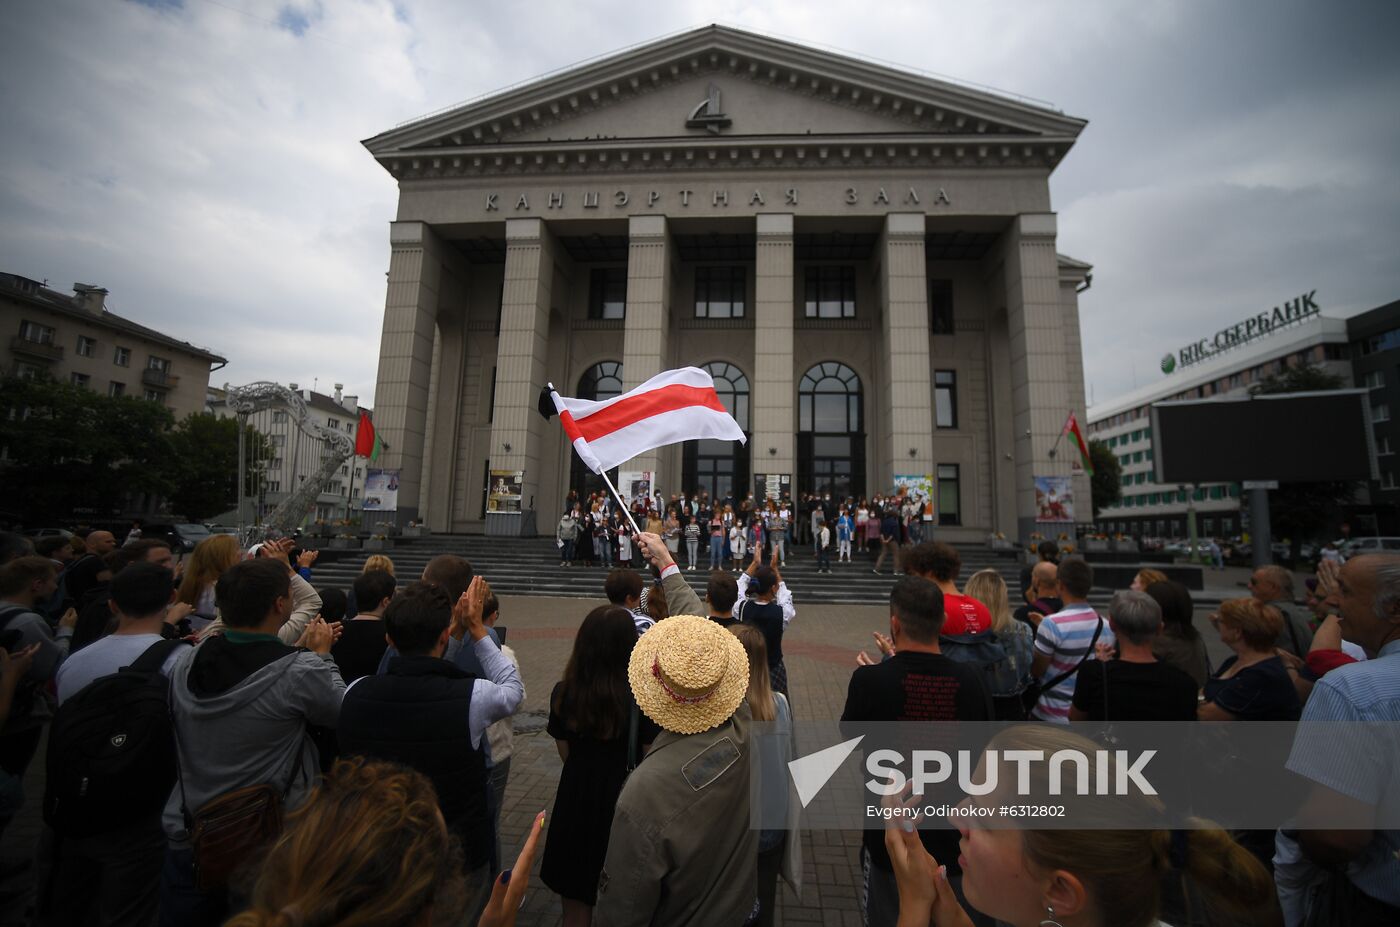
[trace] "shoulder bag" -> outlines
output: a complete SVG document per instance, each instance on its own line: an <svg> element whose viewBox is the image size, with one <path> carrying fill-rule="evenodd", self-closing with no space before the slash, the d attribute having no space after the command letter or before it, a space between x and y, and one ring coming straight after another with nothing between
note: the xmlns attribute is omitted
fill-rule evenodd
<svg viewBox="0 0 1400 927"><path fill-rule="evenodd" d="M181 795L181 809L193 851L196 886L203 893L227 888L233 875L240 867L259 858L259 851L280 836L283 824L283 804L292 784L303 753L302 740L298 741L285 785L280 791L269 782L237 789L210 800L192 814L188 809L179 757L178 725L174 717L172 697L171 721L176 743L176 769Z"/></svg>
<svg viewBox="0 0 1400 927"><path fill-rule="evenodd" d="M1099 617L1098 624L1084 655L1072 668L1044 683L1032 682L1021 694L1023 706L1028 714L1033 710L1044 692L1051 690L1061 683L1073 676L1094 653L1095 647L1104 625L1103 618Z"/></svg>

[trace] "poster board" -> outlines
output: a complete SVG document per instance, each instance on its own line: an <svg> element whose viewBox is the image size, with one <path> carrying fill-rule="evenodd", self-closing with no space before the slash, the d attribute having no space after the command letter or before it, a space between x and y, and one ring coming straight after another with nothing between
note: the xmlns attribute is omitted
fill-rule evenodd
<svg viewBox="0 0 1400 927"><path fill-rule="evenodd" d="M655 471L618 471L617 488L630 509L636 510L639 504L644 511L656 490Z"/></svg>
<svg viewBox="0 0 1400 927"><path fill-rule="evenodd" d="M1037 523L1061 523L1074 521L1074 501L1071 477L1061 476L1038 476L1034 478Z"/></svg>
<svg viewBox="0 0 1400 927"><path fill-rule="evenodd" d="M496 470L490 470L490 485L487 502L487 513L508 514L520 514L522 510L523 470Z"/></svg>
<svg viewBox="0 0 1400 927"><path fill-rule="evenodd" d="M361 509L365 511L394 512L398 509L397 500L400 476L400 469L367 469Z"/></svg>
<svg viewBox="0 0 1400 927"><path fill-rule="evenodd" d="M767 474L755 473L754 478L754 492L755 500L761 504L768 499L779 501L784 495L791 499L791 474Z"/></svg>
<svg viewBox="0 0 1400 927"><path fill-rule="evenodd" d="M927 522L934 522L935 508L934 479L929 473L919 475L894 475L895 490L898 495L901 490L920 505L921 520Z"/></svg>

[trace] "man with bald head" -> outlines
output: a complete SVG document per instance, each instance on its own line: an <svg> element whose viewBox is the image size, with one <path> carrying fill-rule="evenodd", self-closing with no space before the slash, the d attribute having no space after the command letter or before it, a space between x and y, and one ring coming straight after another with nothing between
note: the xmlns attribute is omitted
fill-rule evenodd
<svg viewBox="0 0 1400 927"><path fill-rule="evenodd" d="M1351 904L1352 924L1400 924L1400 829L1377 827L1377 819L1395 822L1400 816L1400 788L1393 772L1400 764L1395 736L1375 736L1376 732L1393 732L1400 723L1400 555L1380 554L1352 558L1340 568L1335 593L1343 636L1366 651L1368 660L1337 667L1318 680L1307 702L1287 766L1314 784L1297 818L1296 840L1307 857L1319 867L1344 867L1358 895Z"/></svg>

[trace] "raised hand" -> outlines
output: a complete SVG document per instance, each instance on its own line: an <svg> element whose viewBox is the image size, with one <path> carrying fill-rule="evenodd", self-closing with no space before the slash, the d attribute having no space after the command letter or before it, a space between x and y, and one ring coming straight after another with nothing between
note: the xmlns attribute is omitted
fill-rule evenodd
<svg viewBox="0 0 1400 927"><path fill-rule="evenodd" d="M320 555L318 550L303 550L296 561L299 568L311 568Z"/></svg>
<svg viewBox="0 0 1400 927"><path fill-rule="evenodd" d="M451 635L459 641L469 635L474 642L486 636L486 630L482 619L487 586L483 577L477 574L472 580L468 588L453 606L451 629Z"/></svg>
<svg viewBox="0 0 1400 927"><path fill-rule="evenodd" d="M489 900L478 922L477 927L514 927L518 911L522 905L539 840L545 821L545 812L541 811L536 817L529 834L513 867L502 872L493 884Z"/></svg>
<svg viewBox="0 0 1400 927"><path fill-rule="evenodd" d="M331 628L319 614L308 623L297 643L297 647L303 647L321 655L329 654L334 640L334 634Z"/></svg>
<svg viewBox="0 0 1400 927"><path fill-rule="evenodd" d="M188 603L180 602L176 602L168 606L164 620L166 624L174 625L194 612L194 607Z"/></svg>

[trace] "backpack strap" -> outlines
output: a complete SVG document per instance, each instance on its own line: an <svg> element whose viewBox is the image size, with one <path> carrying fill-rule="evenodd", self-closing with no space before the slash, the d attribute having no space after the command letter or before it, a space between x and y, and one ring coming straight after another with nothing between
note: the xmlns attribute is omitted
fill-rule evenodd
<svg viewBox="0 0 1400 927"><path fill-rule="evenodd" d="M25 614L40 614L25 606L13 605L0 610L0 631L4 630L12 620Z"/></svg>
<svg viewBox="0 0 1400 927"><path fill-rule="evenodd" d="M140 673L151 673L158 672L172 653L178 648L188 643L182 639L165 639L151 645L131 664L124 670Z"/></svg>

